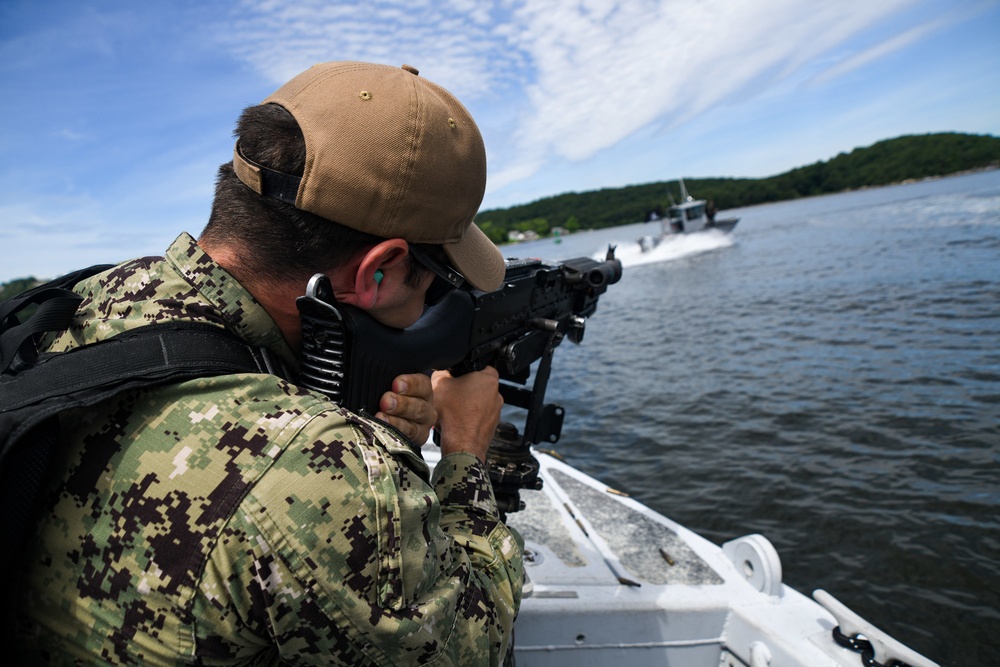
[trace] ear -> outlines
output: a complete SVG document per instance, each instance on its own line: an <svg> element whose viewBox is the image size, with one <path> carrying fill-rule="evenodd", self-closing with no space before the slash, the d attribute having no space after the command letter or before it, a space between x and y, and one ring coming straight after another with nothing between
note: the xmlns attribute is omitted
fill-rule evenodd
<svg viewBox="0 0 1000 667"><path fill-rule="evenodd" d="M376 245L363 254L354 275L354 295L356 300L353 305L366 310L375 306L378 301L380 291L393 291L404 281L407 265L404 260L410 250L408 244L404 239L397 238L384 241ZM381 271L382 279L376 280L376 271Z"/></svg>

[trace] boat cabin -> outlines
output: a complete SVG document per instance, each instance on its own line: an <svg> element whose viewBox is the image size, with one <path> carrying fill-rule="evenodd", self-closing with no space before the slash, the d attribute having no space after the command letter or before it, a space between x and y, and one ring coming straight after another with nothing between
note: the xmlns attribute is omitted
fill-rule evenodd
<svg viewBox="0 0 1000 667"><path fill-rule="evenodd" d="M671 206L668 210L667 220L671 233L688 233L703 230L707 225L708 219L706 213L706 202L702 200L692 200L679 205Z"/></svg>

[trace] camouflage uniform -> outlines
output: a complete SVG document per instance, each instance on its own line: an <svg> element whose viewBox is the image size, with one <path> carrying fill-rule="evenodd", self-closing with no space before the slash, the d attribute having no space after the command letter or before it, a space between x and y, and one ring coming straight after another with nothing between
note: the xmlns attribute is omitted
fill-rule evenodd
<svg viewBox="0 0 1000 667"><path fill-rule="evenodd" d="M491 486L482 464L469 453L445 456L431 477L417 447L386 425L341 409L320 396L275 376L242 374L201 379L121 395L93 409L66 414L62 426L68 442L30 564L19 629L31 663L191 664L482 665L502 663L521 596L521 540L499 520ZM238 333L247 343L268 348L293 368L296 359L275 324L252 296L184 233L161 258L135 259L77 285L85 299L72 328L48 347L57 352L151 323L182 320L214 323Z"/></svg>

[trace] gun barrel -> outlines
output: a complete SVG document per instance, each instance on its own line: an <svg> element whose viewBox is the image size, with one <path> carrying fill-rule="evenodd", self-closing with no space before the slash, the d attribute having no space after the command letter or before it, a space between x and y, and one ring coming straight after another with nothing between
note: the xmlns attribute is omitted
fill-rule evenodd
<svg viewBox="0 0 1000 667"><path fill-rule="evenodd" d="M569 260L562 265L567 275L567 281L571 284L584 283L592 288L604 288L618 281L622 274L622 268L619 260L615 259L598 262L589 258L580 258L573 260Z"/></svg>
<svg viewBox="0 0 1000 667"><path fill-rule="evenodd" d="M594 312L599 296L621 278L622 268L611 249L604 262L582 257L550 265L537 259L508 259L504 285L494 292L457 290L427 312L412 327L402 330L384 326L359 309L335 302L324 276L316 275L298 305L303 324L303 385L324 393L347 408L377 411L378 400L398 374L448 368L456 375L494 365L503 380L525 385L533 362L551 353L564 337L578 344L582 339L586 317Z"/></svg>

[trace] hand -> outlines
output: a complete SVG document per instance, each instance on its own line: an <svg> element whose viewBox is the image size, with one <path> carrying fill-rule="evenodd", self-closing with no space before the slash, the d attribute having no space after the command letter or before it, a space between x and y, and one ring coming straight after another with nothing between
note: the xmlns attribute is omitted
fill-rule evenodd
<svg viewBox="0 0 1000 667"><path fill-rule="evenodd" d="M456 378L446 371L436 371L431 378L435 407L438 413L438 425L441 435L442 455L457 452L467 452L475 455L484 462L500 417L503 400L499 393L499 377L495 367L486 367L481 371L469 373Z"/></svg>
<svg viewBox="0 0 1000 667"><path fill-rule="evenodd" d="M390 424L416 444L421 445L427 441L430 430L438 420L438 414L434 406L431 379L423 373L398 375L393 381L392 390L387 392L381 397L379 405L380 410L375 417Z"/></svg>

